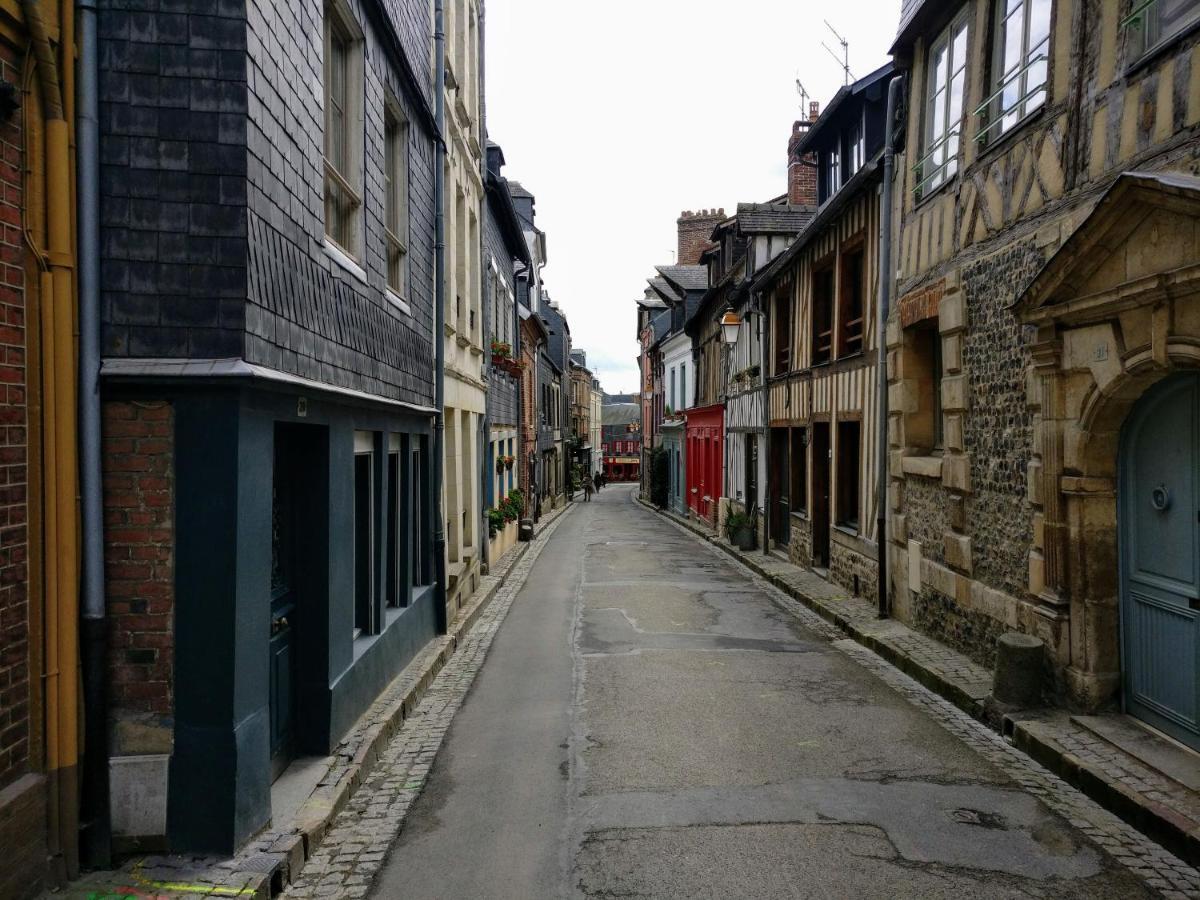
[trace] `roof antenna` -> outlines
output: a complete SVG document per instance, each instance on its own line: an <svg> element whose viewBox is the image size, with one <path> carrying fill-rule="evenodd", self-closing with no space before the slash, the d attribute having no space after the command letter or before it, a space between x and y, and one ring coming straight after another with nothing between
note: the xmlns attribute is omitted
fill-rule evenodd
<svg viewBox="0 0 1200 900"><path fill-rule="evenodd" d="M848 63L848 41L839 34L827 20L823 22L840 44L842 49L842 59L838 60L838 55L822 41L822 46L838 63L844 73L845 85L849 85L853 77Z"/></svg>
<svg viewBox="0 0 1200 900"><path fill-rule="evenodd" d="M809 97L810 96L801 82L797 75L795 82L797 91L801 99L801 110L803 114L807 110Z"/></svg>

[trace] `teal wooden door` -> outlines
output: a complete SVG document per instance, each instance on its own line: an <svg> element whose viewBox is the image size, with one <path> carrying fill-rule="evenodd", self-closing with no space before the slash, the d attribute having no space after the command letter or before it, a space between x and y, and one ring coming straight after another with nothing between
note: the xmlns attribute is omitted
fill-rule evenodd
<svg viewBox="0 0 1200 900"><path fill-rule="evenodd" d="M1200 748L1200 479L1200 375L1175 376L1155 386L1137 405L1125 426L1120 457L1121 473L1119 496L1122 561L1122 636L1124 672L1124 702L1127 711L1192 746Z"/></svg>

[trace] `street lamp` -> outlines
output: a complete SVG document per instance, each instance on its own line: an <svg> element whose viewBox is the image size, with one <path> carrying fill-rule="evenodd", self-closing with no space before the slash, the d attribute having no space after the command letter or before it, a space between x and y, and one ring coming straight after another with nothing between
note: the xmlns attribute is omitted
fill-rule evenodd
<svg viewBox="0 0 1200 900"><path fill-rule="evenodd" d="M731 347L737 343L739 333L742 322L741 317L733 310L732 306L728 306L720 320L720 325L724 342Z"/></svg>

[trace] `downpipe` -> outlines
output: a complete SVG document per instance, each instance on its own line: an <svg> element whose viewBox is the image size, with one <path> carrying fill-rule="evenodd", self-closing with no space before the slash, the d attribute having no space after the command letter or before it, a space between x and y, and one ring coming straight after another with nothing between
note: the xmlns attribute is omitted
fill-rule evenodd
<svg viewBox="0 0 1200 900"><path fill-rule="evenodd" d="M82 532L82 619L81 626L85 727L80 856L85 868L107 868L111 863L111 824L109 801L107 714L107 647L106 602L104 581L100 390L99 251L98 34L96 0L77 0L79 45L76 118L78 247L80 475Z"/></svg>
<svg viewBox="0 0 1200 900"><path fill-rule="evenodd" d="M888 465L888 394L886 329L889 316L894 277L891 260L892 232L893 184L895 161L895 124L903 83L903 76L896 76L889 82L881 195L881 215L879 257L879 282L876 331L877 353L877 532L877 615L881 620L889 617L887 511Z"/></svg>
<svg viewBox="0 0 1200 900"><path fill-rule="evenodd" d="M435 356L435 401L433 463L433 478L434 508L437 516L434 526L435 581L435 611L438 634L445 634L448 629L446 545L444 498L445 374L445 169L447 154L445 135L445 57L444 0L434 0L434 22L435 116L436 136L434 184L435 226L435 311L434 334Z"/></svg>

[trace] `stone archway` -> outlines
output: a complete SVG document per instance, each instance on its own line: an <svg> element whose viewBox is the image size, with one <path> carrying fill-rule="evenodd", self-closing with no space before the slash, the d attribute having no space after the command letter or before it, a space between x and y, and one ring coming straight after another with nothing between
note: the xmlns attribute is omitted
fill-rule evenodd
<svg viewBox="0 0 1200 900"><path fill-rule="evenodd" d="M1200 215L1200 180L1186 176L1127 173L1120 178L1023 293L1014 310L1019 319L1036 330L1027 393L1034 420L1035 444L1028 471L1028 494L1034 513L1034 541L1029 560L1029 588L1042 618L1069 625L1067 645L1053 650L1071 704L1087 709L1102 707L1117 696L1121 683L1117 482L1121 430L1136 402L1154 385L1175 372L1200 369L1200 238L1194 226Z"/></svg>

